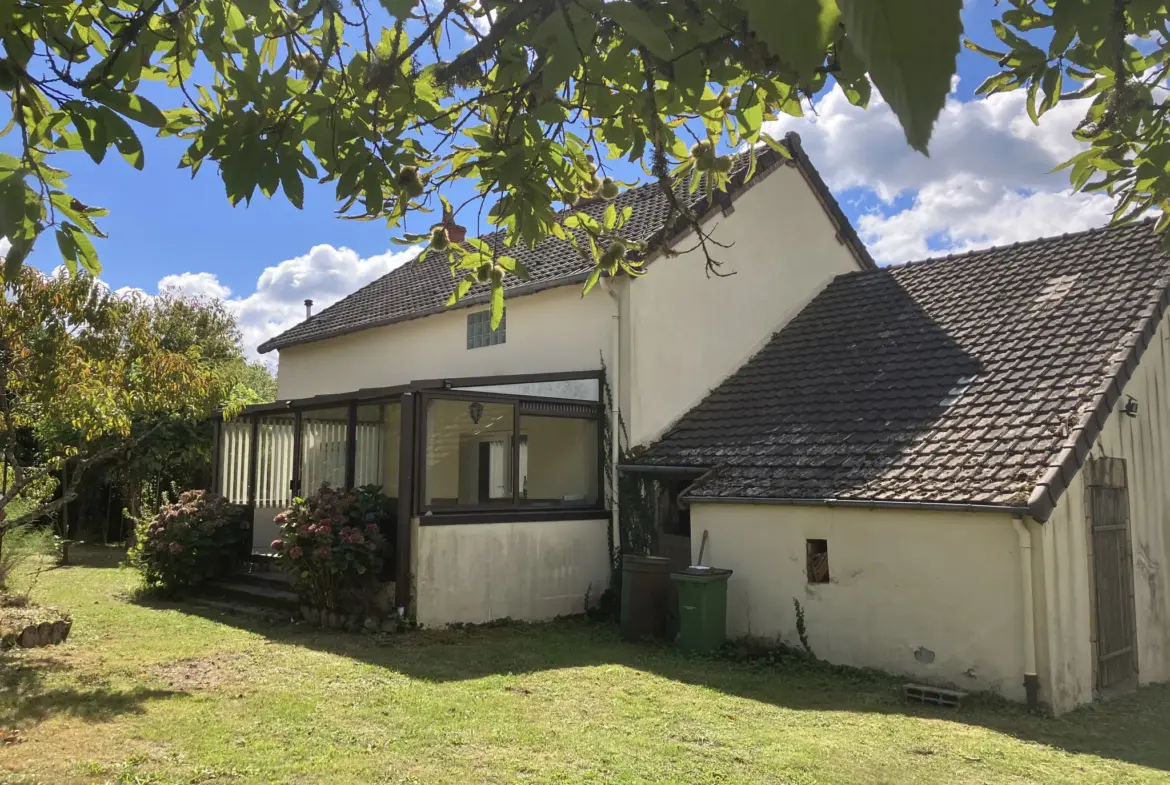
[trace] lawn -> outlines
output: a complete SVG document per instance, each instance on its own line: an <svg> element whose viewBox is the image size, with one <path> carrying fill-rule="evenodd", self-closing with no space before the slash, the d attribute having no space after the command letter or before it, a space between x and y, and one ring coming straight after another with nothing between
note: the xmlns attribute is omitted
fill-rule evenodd
<svg viewBox="0 0 1170 785"><path fill-rule="evenodd" d="M18 731L15 742L0 746L0 782L7 783L726 783L1076 783L1170 782L1170 688L1154 688L1058 719L1034 716L988 699L958 711L904 706L894 680L803 665L757 665L688 658L668 649L623 644L610 626L578 621L414 633L380 637L348 635L273 624L192 605L136 602L136 574L117 567L111 553L90 552L85 565L52 570L42 575L34 597L75 614L73 634L63 647L11 653L0 660L0 727Z"/></svg>

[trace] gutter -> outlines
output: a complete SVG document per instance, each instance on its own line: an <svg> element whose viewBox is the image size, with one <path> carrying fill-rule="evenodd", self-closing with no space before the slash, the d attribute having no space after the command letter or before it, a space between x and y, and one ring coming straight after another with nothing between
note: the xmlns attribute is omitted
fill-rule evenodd
<svg viewBox="0 0 1170 785"><path fill-rule="evenodd" d="M694 474L696 477L709 471L710 467L702 466L681 466L659 465L621 464L616 466L618 470L631 473L670 474Z"/></svg>
<svg viewBox="0 0 1170 785"><path fill-rule="evenodd" d="M1016 515L1028 514L1027 506L1005 505L885 500L840 499L830 498L778 498L756 497L716 497L696 496L688 494L685 498L688 503L737 504L855 508L868 509L895 509L952 512L994 513Z"/></svg>

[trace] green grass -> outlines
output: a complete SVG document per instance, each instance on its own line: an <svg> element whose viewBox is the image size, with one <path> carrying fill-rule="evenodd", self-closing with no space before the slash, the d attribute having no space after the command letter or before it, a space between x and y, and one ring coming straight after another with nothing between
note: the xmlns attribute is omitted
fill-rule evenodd
<svg viewBox="0 0 1170 785"><path fill-rule="evenodd" d="M786 783L1081 783L1170 782L1170 689L1157 687L1058 719L1039 717L987 699L958 712L904 706L895 680L804 665L766 666L687 658L669 649L626 645L606 626L577 621L414 633L380 639L271 625L184 604L137 603L135 573L115 567L112 552L83 554L92 563L45 572L33 597L74 613L73 635L63 647L14 653L0 660L0 727L19 730L19 742L0 747L0 783Z"/></svg>

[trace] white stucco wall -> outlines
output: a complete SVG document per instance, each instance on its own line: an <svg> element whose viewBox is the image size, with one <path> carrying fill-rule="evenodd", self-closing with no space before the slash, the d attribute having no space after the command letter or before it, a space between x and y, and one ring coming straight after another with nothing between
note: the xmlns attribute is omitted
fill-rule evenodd
<svg viewBox="0 0 1170 785"><path fill-rule="evenodd" d="M457 309L414 320L366 330L326 340L281 349L278 370L278 398L286 399L404 384L414 380L479 376L593 370L600 368L601 352L610 353L615 303L598 288L582 299L580 286L570 285L508 300L505 344L467 350L466 321L471 309Z"/></svg>
<svg viewBox="0 0 1170 785"><path fill-rule="evenodd" d="M1165 317L1092 449L1092 455L1125 459L1128 480L1140 683L1170 681L1170 512L1170 319ZM1056 656L1052 663L1058 700L1065 709L1092 699L1094 689L1092 604L1092 587L1083 471L1074 478L1048 522L1044 524L1046 553L1051 552L1056 575L1050 582L1051 606L1044 615L1050 626L1044 634ZM1120 412L1129 394L1139 402L1139 415L1134 419Z"/></svg>
<svg viewBox="0 0 1170 785"><path fill-rule="evenodd" d="M426 626L441 626L456 623L481 623L506 617L526 621L540 621L584 611L587 592L594 603L609 584L610 570L607 554L607 520L565 521L419 526L416 518L414 535L415 609L417 621Z"/></svg>
<svg viewBox="0 0 1170 785"><path fill-rule="evenodd" d="M796 167L780 166L739 196L730 215L717 214L706 225L715 240L731 248L711 247L712 255L724 265L719 269L729 277L707 276L704 255L700 249L650 262L647 275L629 285L628 356L622 359L629 385L621 398L632 445L651 442L752 356L836 275L859 269L847 246L838 241L830 220ZM680 239L677 248L692 248L695 236Z"/></svg>
<svg viewBox="0 0 1170 785"><path fill-rule="evenodd" d="M1009 515L766 505L698 504L692 505L692 546L695 559L705 529L710 535L703 563L734 570L728 586L728 636L758 636L798 644L793 599L803 605L809 642L817 656L837 664L874 667L930 683L952 684L962 690L991 690L1014 700L1023 700L1023 615L1018 540ZM808 584L806 570L806 539L826 539L831 583Z"/></svg>

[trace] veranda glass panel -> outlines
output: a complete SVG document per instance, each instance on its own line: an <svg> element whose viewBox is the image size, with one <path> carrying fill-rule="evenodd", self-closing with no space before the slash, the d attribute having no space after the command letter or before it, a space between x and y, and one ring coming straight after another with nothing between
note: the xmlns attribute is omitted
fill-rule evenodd
<svg viewBox="0 0 1170 785"><path fill-rule="evenodd" d="M397 498L400 455L400 438L401 410L399 402L362 405L357 410L357 427L355 437L355 470L354 481L355 487L374 485L380 486L383 494L392 498Z"/></svg>
<svg viewBox="0 0 1170 785"><path fill-rule="evenodd" d="M261 416L258 432L256 504L258 508L279 507L289 507L292 498L291 483L293 472L293 461L295 418L290 414Z"/></svg>
<svg viewBox="0 0 1170 785"><path fill-rule="evenodd" d="M506 384L455 388L461 391L495 393L499 394L559 398L594 402L599 400L600 390L600 381L596 377L538 382L518 382Z"/></svg>
<svg viewBox="0 0 1170 785"><path fill-rule="evenodd" d="M348 407L327 408L302 412L301 481L300 494L306 497L316 492L325 484L335 488L345 488L346 442L348 415Z"/></svg>
<svg viewBox="0 0 1170 785"><path fill-rule="evenodd" d="M523 415L520 419L521 446L520 455L520 500L522 505L554 507L594 505L599 499L598 464L598 424L596 420Z"/></svg>
<svg viewBox="0 0 1170 785"><path fill-rule="evenodd" d="M221 430L219 493L233 504L246 504L248 500L248 488L250 472L252 421L244 419L239 419L224 422Z"/></svg>
<svg viewBox="0 0 1170 785"><path fill-rule="evenodd" d="M424 505L435 507L511 505L512 501L512 440L514 436L514 410L512 405L464 400L433 400L428 403L426 418L426 456Z"/></svg>

